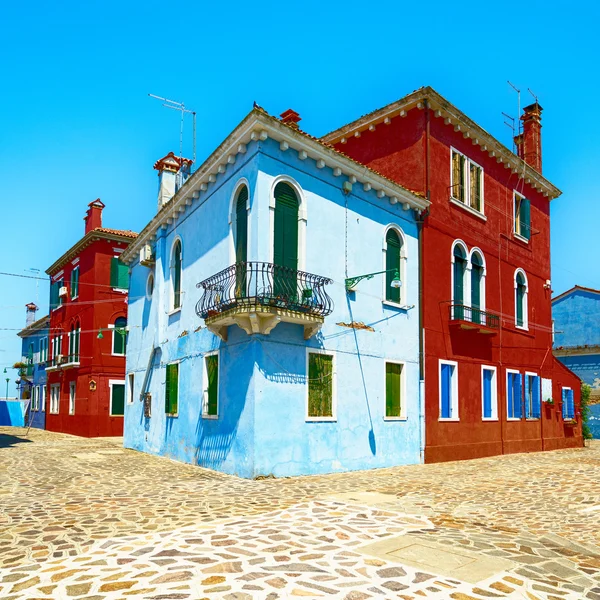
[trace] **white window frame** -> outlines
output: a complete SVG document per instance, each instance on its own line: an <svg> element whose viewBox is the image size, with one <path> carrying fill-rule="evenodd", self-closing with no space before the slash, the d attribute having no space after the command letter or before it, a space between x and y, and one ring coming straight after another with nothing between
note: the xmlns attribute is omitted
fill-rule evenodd
<svg viewBox="0 0 600 600"><path fill-rule="evenodd" d="M525 385L523 384L524 405L523 406L524 415L522 416L528 421L539 421L541 417L541 410L542 406L541 397L541 378L539 374L534 372L526 371L524 374L525 378L530 377L538 377L540 381L540 417L526 416L525 405L528 399L525 396ZM529 389L532 396L532 401L530 414L534 413L533 412L533 389L530 381Z"/></svg>
<svg viewBox="0 0 600 600"><path fill-rule="evenodd" d="M519 233L520 227L520 210L518 221L517 218L517 213L516 209L517 195L521 200L523 199L527 200L527 197L522 194L516 190L513 190L513 233L514 237L521 241L528 244L530 240L523 236ZM531 236L531 213L530 215L530 221L529 226L530 234ZM517 223L519 223L519 227L517 227Z"/></svg>
<svg viewBox="0 0 600 600"><path fill-rule="evenodd" d="M220 415L220 399L221 377L221 358L219 349L204 354L202 361L202 370L203 368L202 377L203 386L202 393L202 418L209 420L218 420ZM218 359L217 367L218 365L217 378L217 415L208 415L208 376L206 364L206 358L210 356L214 356L216 355ZM179 397L179 380L178 382L178 399Z"/></svg>
<svg viewBox="0 0 600 600"><path fill-rule="evenodd" d="M50 409L49 414L59 414L60 408L60 384L52 384L50 387Z"/></svg>
<svg viewBox="0 0 600 600"><path fill-rule="evenodd" d="M398 360L390 359L385 358L383 362L383 384L384 388L383 399L383 417L384 421L407 421L408 419L407 415L406 388L406 362ZM397 364L402 366L401 373L400 392L401 396L400 401L400 416L386 416L386 363Z"/></svg>
<svg viewBox="0 0 600 600"><path fill-rule="evenodd" d="M180 312L183 306L184 299L183 282L183 243L180 236L176 236L172 242L169 257L169 292L168 296L169 300L168 312L168 316L170 316ZM181 254L181 263L180 286L180 306L176 308L174 306L174 251L177 242L180 242Z"/></svg>
<svg viewBox="0 0 600 600"><path fill-rule="evenodd" d="M470 272L471 268L470 255L468 247L464 241L460 239L456 239L452 244L451 249L451 291L450 296L452 304L456 303L454 296L455 291L454 286L455 281L454 274L455 269L454 268L455 261L454 250L457 245L461 246L465 253L465 258L466 264L465 271L463 275L463 306L470 306L471 302L471 276Z"/></svg>
<svg viewBox="0 0 600 600"><path fill-rule="evenodd" d="M72 289L70 290L71 294L71 300L73 300L79 297L79 282L80 270L78 265L72 269L72 273L77 271L77 293L76 295L72 295ZM72 283L72 275L71 273L71 278L70 283Z"/></svg>
<svg viewBox="0 0 600 600"><path fill-rule="evenodd" d="M127 386L126 393L127 395L126 404L134 404L135 379L135 374L131 372L127 374Z"/></svg>
<svg viewBox="0 0 600 600"><path fill-rule="evenodd" d="M305 422L337 422L337 359L336 352L332 350L326 349L307 347L305 357L306 378L305 395ZM317 417L309 416L309 356L311 353L316 354L322 354L332 356L332 417Z"/></svg>
<svg viewBox="0 0 600 600"><path fill-rule="evenodd" d="M520 417L509 417L509 396L508 392L509 386L508 377L510 373L518 375L521 379L521 394L523 394L523 381L521 377L521 371L514 369L506 368L506 415L507 421L517 422L524 420L524 414ZM524 407L521 403L522 410L524 411Z"/></svg>
<svg viewBox="0 0 600 600"><path fill-rule="evenodd" d="M450 148L450 201L454 204L461 207L470 213L486 221L488 220L485 214L484 171L483 167L452 146ZM454 196L453 165L453 152L464 157L464 169L463 176L465 183L465 203ZM470 180L470 166L471 164L480 169L481 210L477 210L471 206L471 202L470 195L471 191Z"/></svg>
<svg viewBox="0 0 600 600"><path fill-rule="evenodd" d="M497 367L489 365L481 365L481 391L482 421L498 421L498 388ZM491 405L491 410L492 414L491 417L484 417L484 371L493 371Z"/></svg>
<svg viewBox="0 0 600 600"><path fill-rule="evenodd" d="M36 386L32 386L31 393L31 410L33 411L37 411L37 390Z"/></svg>
<svg viewBox="0 0 600 600"><path fill-rule="evenodd" d="M41 396L40 401L41 399L41 411L44 412L46 411L45 404L46 400L46 396L47 386L44 384L40 386L41 390Z"/></svg>
<svg viewBox="0 0 600 600"><path fill-rule="evenodd" d="M47 336L43 336L45 337L40 337L39 342L39 363L44 363L47 361L48 353L48 340Z"/></svg>
<svg viewBox="0 0 600 600"><path fill-rule="evenodd" d="M125 353L115 353L114 350L116 324L113 323L108 325L107 329L111 330L111 355L113 356L122 357L126 356L127 338L125 344ZM126 339L128 332L128 322L125 327L126 335ZM118 318L123 318L127 319L127 317L118 316L120 317L115 318L115 323Z"/></svg>
<svg viewBox="0 0 600 600"><path fill-rule="evenodd" d="M460 422L458 394L458 362L444 359L439 359L438 364L438 422ZM449 365L454 367L453 373L451 379L451 389L452 393L450 406L451 410L451 417L445 418L440 416L442 413L442 387L441 366L444 365Z"/></svg>
<svg viewBox="0 0 600 600"><path fill-rule="evenodd" d="M147 300L152 300L153 295L154 291L155 280L154 273L151 271L148 276L146 281L146 285L145 294ZM152 291L151 294L149 290L150 288L150 282L152 282Z"/></svg>
<svg viewBox="0 0 600 600"><path fill-rule="evenodd" d="M569 418L565 419L564 412L564 402L562 399L564 390L567 390L573 392L574 397L574 393L573 388L566 386L561 386L561 407L560 416L563 422L567 421L567 422L571 420ZM575 404L573 407L573 411L575 412ZM573 418L576 418L575 414ZM573 402L574 404L574 399Z"/></svg>
<svg viewBox="0 0 600 600"><path fill-rule="evenodd" d="M250 248L250 241L251 221L250 217L251 203L250 185L247 179L243 177L236 182L230 199L229 208L229 229L230 233L229 238L229 248L230 264L235 264L236 260L236 254L235 250L236 244L237 214L236 208L237 198L241 188L244 186L248 189L248 198L246 204L246 211L248 216L247 223L247 243L248 245L247 252Z"/></svg>
<svg viewBox="0 0 600 600"><path fill-rule="evenodd" d="M124 417L124 415L116 415L112 413L113 395L113 385L123 385L126 394L127 389L127 385L125 380L117 380L109 379L109 417ZM126 405L126 398L125 403Z"/></svg>
<svg viewBox="0 0 600 600"><path fill-rule="evenodd" d="M69 415L75 415L76 390L76 381L70 381L69 384Z"/></svg>
<svg viewBox="0 0 600 600"><path fill-rule="evenodd" d="M487 265L484 253L479 247L473 247L468 255L468 263L467 267L469 280L469 306L472 306L472 276L473 258L474 254L478 254L481 258L483 271L480 286L480 306L479 310L485 312L486 310L486 283ZM485 315L482 315L482 324L485 324Z"/></svg>
<svg viewBox="0 0 600 600"><path fill-rule="evenodd" d="M528 298L529 284L527 275L523 268L517 268L514 273L513 279L514 287L514 312L515 328L527 331L529 330L528 311ZM518 286L517 281L517 277L520 272L525 280L525 292L523 298L523 325L517 325L517 311L518 303L517 290Z"/></svg>
<svg viewBox="0 0 600 600"><path fill-rule="evenodd" d="M400 308L406 308L407 302L406 293L406 276L407 250L406 237L403 231L399 225L393 223L387 225L383 233L382 250L382 255L383 263L382 270L386 272L387 262L387 232L392 229L398 234L401 243L399 276L401 281L400 294L400 302L398 303L386 299L387 293L386 284L387 276L387 272L383 275L382 298L382 304Z"/></svg>

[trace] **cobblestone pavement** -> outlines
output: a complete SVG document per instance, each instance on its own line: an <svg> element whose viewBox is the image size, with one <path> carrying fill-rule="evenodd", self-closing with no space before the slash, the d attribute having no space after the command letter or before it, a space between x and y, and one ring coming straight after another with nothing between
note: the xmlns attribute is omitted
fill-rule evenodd
<svg viewBox="0 0 600 600"><path fill-rule="evenodd" d="M123 449L110 440L90 440L40 431L0 428L0 596L3 600L46 599L180 599L223 598L227 600L295 598L423 598L463 600L497 598L600 600L600 443L588 448L323 476L249 481Z"/></svg>

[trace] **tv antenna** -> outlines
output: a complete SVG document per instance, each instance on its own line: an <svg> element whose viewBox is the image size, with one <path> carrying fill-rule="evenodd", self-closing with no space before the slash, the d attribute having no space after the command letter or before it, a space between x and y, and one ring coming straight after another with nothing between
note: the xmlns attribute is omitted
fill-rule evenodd
<svg viewBox="0 0 600 600"><path fill-rule="evenodd" d="M537 105L538 104L539 104L538 100L538 96L529 88L528 87L528 91L534 99Z"/></svg>
<svg viewBox="0 0 600 600"><path fill-rule="evenodd" d="M193 132L193 157L192 162L195 163L196 159L196 112L186 108L184 103L172 100L149 93L147 96L163 101L163 106L171 109L181 111L180 134L180 150L179 155L182 159L183 147L183 135L185 114L192 114Z"/></svg>

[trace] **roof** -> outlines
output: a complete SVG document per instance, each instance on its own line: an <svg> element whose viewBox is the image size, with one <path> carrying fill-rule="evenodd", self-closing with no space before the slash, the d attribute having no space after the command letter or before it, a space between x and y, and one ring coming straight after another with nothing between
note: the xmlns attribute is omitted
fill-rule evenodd
<svg viewBox="0 0 600 600"><path fill-rule="evenodd" d="M401 203L407 208L412 208L419 211L425 210L431 203L423 197L348 156L323 139L317 138L295 127L295 123L288 124L270 115L257 105L194 173L189 177L171 200L164 205L157 214L123 253L120 259L129 264L142 245L155 237L160 228L166 227L178 219L200 196L205 194L221 175L226 173L228 167L236 162L237 156L246 152L246 145L253 141L263 141L270 138L280 143L282 150L290 148L297 150L302 160L309 159L315 160L318 168L330 167L336 177L343 176L353 183L358 182L368 182L380 199L388 198L392 204Z"/></svg>
<svg viewBox="0 0 600 600"><path fill-rule="evenodd" d="M46 326L49 326L50 320L48 315L47 315L37 320L16 334L20 337L27 337L32 334L36 332L37 330L42 329Z"/></svg>
<svg viewBox="0 0 600 600"><path fill-rule="evenodd" d="M560 196L561 191L534 169L505 146L432 88L428 86L418 89L398 100L381 108L374 110L351 122L323 136L322 140L333 144L344 143L344 140L351 136L369 129L369 127L379 122L387 122L394 117L404 117L408 111L414 108L424 109L426 105L434 111L434 117L443 118L445 124L454 126L455 130L462 131L464 136L472 139L473 144L478 145L492 157L496 157L499 163L504 163L506 167L511 169L516 175L551 199Z"/></svg>
<svg viewBox="0 0 600 600"><path fill-rule="evenodd" d="M578 291L582 291L590 293L600 294L600 290L595 289L576 285L575 286L566 291L552 299L551 302L553 303L569 295Z"/></svg>
<svg viewBox="0 0 600 600"><path fill-rule="evenodd" d="M68 250L46 270L47 275L52 275L68 262L74 258L86 247L93 242L99 239L104 239L116 241L123 241L129 243L139 235L135 232L127 230L120 230L104 228L95 228L89 232Z"/></svg>

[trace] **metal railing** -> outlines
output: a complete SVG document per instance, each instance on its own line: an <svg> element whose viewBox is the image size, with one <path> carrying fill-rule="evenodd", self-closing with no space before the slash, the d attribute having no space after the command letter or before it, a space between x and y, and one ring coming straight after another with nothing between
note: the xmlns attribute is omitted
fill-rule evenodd
<svg viewBox="0 0 600 600"><path fill-rule="evenodd" d="M481 310L481 309L461 304L450 304L449 312L451 322L456 320L470 322L494 329L499 329L500 325L500 316L496 314Z"/></svg>
<svg viewBox="0 0 600 600"><path fill-rule="evenodd" d="M244 307L250 308L271 306L322 317L329 315L333 310L333 301L325 291L325 285L333 283L332 279L265 262L239 262L197 284L204 292L196 306L196 312L201 318L206 319L232 309Z"/></svg>
<svg viewBox="0 0 600 600"><path fill-rule="evenodd" d="M80 359L79 354L75 354L69 355L66 354L61 356L60 362L56 357L49 358L46 362L46 368L51 368L60 366L65 365L79 364Z"/></svg>

